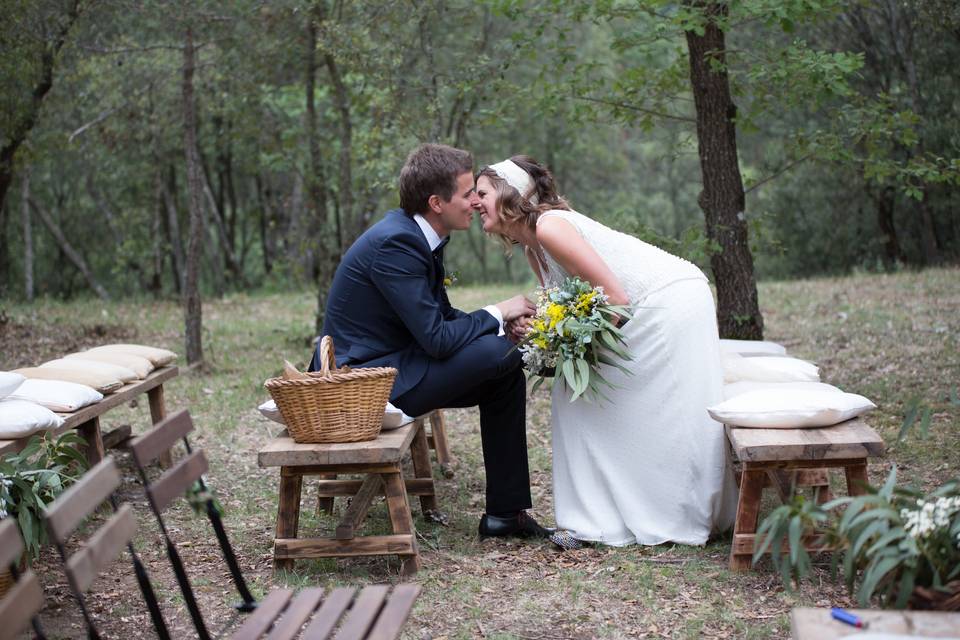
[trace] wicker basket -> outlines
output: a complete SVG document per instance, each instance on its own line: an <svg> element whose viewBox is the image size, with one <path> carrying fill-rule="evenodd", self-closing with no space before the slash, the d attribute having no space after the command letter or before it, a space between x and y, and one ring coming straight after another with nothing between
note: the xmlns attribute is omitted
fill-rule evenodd
<svg viewBox="0 0 960 640"><path fill-rule="evenodd" d="M932 610L954 612L960 611L960 580L956 580L946 584L942 590L936 590L924 587L917 587L913 590L908 604L909 608L917 610Z"/></svg>
<svg viewBox="0 0 960 640"><path fill-rule="evenodd" d="M302 379L271 378L265 382L265 386L275 401L293 440L299 443L339 443L372 440L378 436L397 370L389 367L362 368L351 370L347 367L336 369L333 342L329 336L324 336L320 343L321 371L306 374Z"/></svg>
<svg viewBox="0 0 960 640"><path fill-rule="evenodd" d="M0 570L0 598L3 598L14 584L13 574L6 568ZM24 554L19 560L17 564L19 573L22 576L26 568L26 558Z"/></svg>

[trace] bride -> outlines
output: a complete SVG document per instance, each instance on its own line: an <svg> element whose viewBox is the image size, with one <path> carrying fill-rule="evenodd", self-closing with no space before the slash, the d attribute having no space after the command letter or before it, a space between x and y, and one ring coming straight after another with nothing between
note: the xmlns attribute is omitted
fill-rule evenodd
<svg viewBox="0 0 960 640"><path fill-rule="evenodd" d="M519 242L542 286L558 286L568 277L578 277L604 289L612 305L630 305L636 310L623 326L632 360L626 363L632 375L604 365L603 376L617 388L604 392L611 400L569 401L570 391L562 384L555 384L552 399L553 478L556 524L574 538L569 547L582 540L617 546L633 544L653 545L668 542L703 545L711 532L732 527L736 506L736 488L728 461L723 427L710 418L705 408L722 400L722 374L714 302L705 275L693 264L572 210L560 196L548 168L521 154L481 170L476 185L483 231L499 235L507 245ZM515 336L522 336L526 328L514 325ZM565 538L554 541L564 546Z"/></svg>

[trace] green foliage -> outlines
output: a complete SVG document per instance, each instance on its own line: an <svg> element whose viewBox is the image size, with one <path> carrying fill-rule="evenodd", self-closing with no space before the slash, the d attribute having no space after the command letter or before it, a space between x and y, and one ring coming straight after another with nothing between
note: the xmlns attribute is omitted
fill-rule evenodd
<svg viewBox="0 0 960 640"><path fill-rule="evenodd" d="M916 585L937 589L960 576L960 480L949 481L927 495L896 485L896 469L895 465L881 488L868 487L865 495L839 498L821 506L808 502L803 496L796 496L790 504L779 507L765 518L758 530L754 564L769 551L783 577L785 586L789 587L791 578L798 582L810 574L811 563L802 538L820 528L820 540L834 549L833 568L842 567L844 580L850 592L855 592L860 606L868 607L875 597L883 607L904 608Z"/></svg>
<svg viewBox="0 0 960 640"><path fill-rule="evenodd" d="M88 466L85 458L77 449L85 444L83 439L73 431L68 431L56 439L38 436L31 437L23 450L18 453L4 455L0 462L0 517L16 517L28 553L31 558L37 558L41 545L47 541L47 532L42 516L44 508L54 501L64 490L79 479Z"/></svg>

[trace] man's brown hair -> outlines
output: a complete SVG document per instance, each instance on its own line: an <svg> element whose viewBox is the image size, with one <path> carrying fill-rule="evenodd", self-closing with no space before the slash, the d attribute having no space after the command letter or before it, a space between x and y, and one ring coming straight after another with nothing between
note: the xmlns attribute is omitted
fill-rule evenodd
<svg viewBox="0 0 960 640"><path fill-rule="evenodd" d="M473 173L473 159L469 152L445 145L427 143L420 146L409 154L400 173L399 180L400 205L408 215L427 212L430 195L438 195L445 201L449 201L453 195L458 177L464 173Z"/></svg>

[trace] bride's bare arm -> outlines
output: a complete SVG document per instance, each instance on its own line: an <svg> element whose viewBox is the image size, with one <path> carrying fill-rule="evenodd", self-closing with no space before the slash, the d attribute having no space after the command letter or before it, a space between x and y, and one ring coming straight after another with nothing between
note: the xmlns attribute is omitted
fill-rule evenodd
<svg viewBox="0 0 960 640"><path fill-rule="evenodd" d="M624 305L629 303L629 299L620 282L603 259L580 235L574 226L567 221L555 216L540 219L536 228L537 239L543 248L569 273L591 283L594 286L603 286L605 292L609 297L609 304Z"/></svg>

